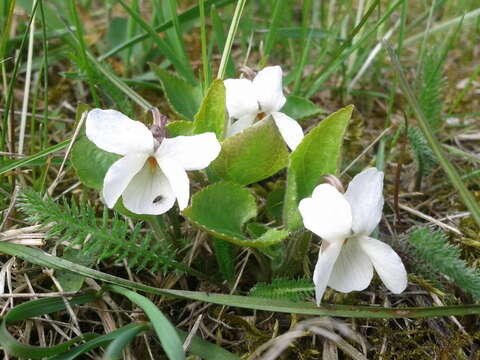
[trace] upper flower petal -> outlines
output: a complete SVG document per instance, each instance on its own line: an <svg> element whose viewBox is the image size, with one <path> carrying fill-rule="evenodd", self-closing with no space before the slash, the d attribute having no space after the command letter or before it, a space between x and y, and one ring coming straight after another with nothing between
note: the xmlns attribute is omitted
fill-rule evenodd
<svg viewBox="0 0 480 360"><path fill-rule="evenodd" d="M404 291L407 285L407 274L401 259L395 251L387 244L376 239L366 237L362 237L359 241L362 248L371 260L376 271L387 288L394 293L398 294Z"/></svg>
<svg viewBox="0 0 480 360"><path fill-rule="evenodd" d="M163 158L158 158L157 160L160 167L162 171L168 179L171 188L177 199L180 210L182 210L188 206L189 197L190 193L189 186L189 179L187 174L184 168L172 158L165 157Z"/></svg>
<svg viewBox="0 0 480 360"><path fill-rule="evenodd" d="M233 136L249 127L254 123L256 116L256 114L249 114L241 117L237 120L228 128L227 133L227 137Z"/></svg>
<svg viewBox="0 0 480 360"><path fill-rule="evenodd" d="M260 105L260 112L270 113L280 110L286 102L286 98L283 94L282 81L282 71L280 66L272 66L270 67L266 67L260 71L252 81L257 100Z"/></svg>
<svg viewBox="0 0 480 360"><path fill-rule="evenodd" d="M321 247L318 258L317 264L316 264L313 276L313 280L315 284L316 301L317 305L321 305L320 304L335 263L341 251L342 247L342 243L330 243L324 240Z"/></svg>
<svg viewBox="0 0 480 360"><path fill-rule="evenodd" d="M285 114L280 112L274 112L270 115L272 115L275 122L283 138L291 150L294 151L298 145L302 141L304 136L302 128L295 120L289 117Z"/></svg>
<svg viewBox="0 0 480 360"><path fill-rule="evenodd" d="M345 241L339 256L336 261L329 279L328 286L338 291L346 293L353 291L358 291L363 290L368 287L373 276L373 267L369 258L362 249L357 239L353 238Z"/></svg>
<svg viewBox="0 0 480 360"><path fill-rule="evenodd" d="M218 155L221 149L221 146L214 133L210 132L192 136L180 136L173 138L167 138L163 140L155 155L158 159L171 158L175 159L186 170L198 170L206 168Z"/></svg>
<svg viewBox="0 0 480 360"><path fill-rule="evenodd" d="M328 184L321 184L315 188L311 198L306 198L300 201L299 206L299 210L303 219L304 226L309 230L322 238L331 242L341 242L350 235L351 231L352 221L351 209L349 204L341 193L335 188Z"/></svg>
<svg viewBox="0 0 480 360"><path fill-rule="evenodd" d="M138 214L146 214L157 215L162 214L169 210L175 203L175 195L172 190L168 180L159 167L153 167L147 162L142 169L134 177L130 182L122 195L124 206L129 210Z"/></svg>
<svg viewBox="0 0 480 360"><path fill-rule="evenodd" d="M383 181L384 173L374 168L369 168L356 175L351 181L345 194L345 197L351 205L352 211L353 221L352 230L356 234L369 236L381 220L383 206L384 202L383 193Z"/></svg>
<svg viewBox="0 0 480 360"><path fill-rule="evenodd" d="M252 81L245 79L226 79L224 83L226 90L226 106L229 116L237 119L247 115L256 115L259 110L258 100L254 91Z"/></svg>
<svg viewBox="0 0 480 360"><path fill-rule="evenodd" d="M88 113L86 121L86 136L98 147L106 151L122 155L130 153L152 153L154 144L153 136L147 127L139 121L135 121L115 110L109 110L93 109Z"/></svg>
<svg viewBox="0 0 480 360"><path fill-rule="evenodd" d="M113 208L118 199L124 191L132 179L143 167L149 155L140 153L133 154L129 154L116 161L109 169L106 174L104 180L103 191L104 200L109 208Z"/></svg>

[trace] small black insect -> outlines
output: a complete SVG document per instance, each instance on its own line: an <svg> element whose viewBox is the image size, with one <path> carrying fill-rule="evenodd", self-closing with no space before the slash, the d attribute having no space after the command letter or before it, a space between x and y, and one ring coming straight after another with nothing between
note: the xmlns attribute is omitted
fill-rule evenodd
<svg viewBox="0 0 480 360"><path fill-rule="evenodd" d="M153 200L153 204L155 204L162 201L163 200L163 196L161 195L156 196Z"/></svg>

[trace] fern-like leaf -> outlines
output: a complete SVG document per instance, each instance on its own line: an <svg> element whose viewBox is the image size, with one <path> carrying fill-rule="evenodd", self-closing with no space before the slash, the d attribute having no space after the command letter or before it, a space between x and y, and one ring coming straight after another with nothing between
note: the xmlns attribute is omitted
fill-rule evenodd
<svg viewBox="0 0 480 360"><path fill-rule="evenodd" d="M409 243L413 246L415 258L431 268L434 272L443 274L449 280L453 282L464 291L470 293L476 300L480 300L480 271L468 267L465 261L460 258L460 248L449 243L445 234L441 231L433 232L426 228L414 231L409 238Z"/></svg>
<svg viewBox="0 0 480 360"><path fill-rule="evenodd" d="M118 262L126 259L129 267L138 271L145 269L155 272L160 269L164 272L171 268L188 272L189 268L175 260L175 253L170 248L162 249L151 233L141 233L141 224L130 230L127 222L119 218L115 213L110 220L109 211L105 209L101 220L99 221L93 208L86 203L67 202L64 198L62 206L49 198L45 199L38 193L28 189L19 196L18 205L22 212L26 214L28 222L49 225L48 236L62 242L68 242L70 247L79 247L81 252L100 261L104 259L111 258Z"/></svg>
<svg viewBox="0 0 480 360"><path fill-rule="evenodd" d="M433 53L426 56L422 69L422 80L418 102L427 120L434 131L437 131L441 122L441 114L443 106L443 102L442 100L443 96L442 92L445 85L445 79L442 70L443 60L437 60L437 58Z"/></svg>
<svg viewBox="0 0 480 360"><path fill-rule="evenodd" d="M296 301L301 301L308 297L312 296L314 290L314 286L311 279L294 279L278 278L273 280L271 284L257 283L250 291L249 295L255 297L260 297L274 299L280 299Z"/></svg>
<svg viewBox="0 0 480 360"><path fill-rule="evenodd" d="M423 135L418 127L412 127L414 126L408 128L408 132L407 134L409 142L413 150L417 164L419 172L423 175L427 175L430 171L437 163L437 161L432 151L428 145Z"/></svg>

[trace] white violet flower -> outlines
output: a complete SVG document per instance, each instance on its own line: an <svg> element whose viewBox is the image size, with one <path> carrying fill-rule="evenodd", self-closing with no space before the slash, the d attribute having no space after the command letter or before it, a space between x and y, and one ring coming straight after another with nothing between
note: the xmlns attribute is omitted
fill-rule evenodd
<svg viewBox="0 0 480 360"><path fill-rule="evenodd" d="M394 293L401 293L407 287L407 276L405 268L399 256L389 245L376 239L369 237L381 220L384 201L383 196L383 173L374 168L369 168L354 177L348 187L347 191L343 194L330 184L320 184L314 190L311 198L306 198L300 201L299 208L305 227L322 238L322 242L317 263L314 271L313 280L315 284L317 305L319 306L327 285L335 290L346 293L366 289L372 280L374 268L387 288Z"/></svg>
<svg viewBox="0 0 480 360"><path fill-rule="evenodd" d="M124 207L135 213L158 215L166 212L173 206L176 199L181 210L188 206L189 196L189 179L185 170L198 170L206 168L219 154L221 147L214 133L208 133L192 136L180 136L173 138L165 138L165 132L166 118L154 112L161 123L153 126L150 131L142 122L135 121L115 110L107 110L95 109L88 113L86 121L86 135L95 145L103 150L124 156L109 168L104 179L103 190L103 197L108 207L112 208L122 195Z"/></svg>
<svg viewBox="0 0 480 360"><path fill-rule="evenodd" d="M227 137L234 135L253 125L258 116L264 118L271 115L282 136L289 147L293 151L303 138L303 131L298 122L283 113L278 111L285 105L286 100L282 90L282 71L280 66L271 66L259 71L253 80L243 79L228 79L224 81L226 89L226 105L229 116L229 121L230 125L227 130ZM231 124L233 119L237 120Z"/></svg>

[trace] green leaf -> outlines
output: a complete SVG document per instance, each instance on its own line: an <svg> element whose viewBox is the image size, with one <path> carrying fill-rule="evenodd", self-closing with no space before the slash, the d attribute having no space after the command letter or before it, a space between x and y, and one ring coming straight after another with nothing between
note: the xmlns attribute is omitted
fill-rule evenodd
<svg viewBox="0 0 480 360"><path fill-rule="evenodd" d="M267 195L266 202L266 210L267 214L275 218L276 220L281 221L283 212L283 206L285 195L285 187L280 187L275 189Z"/></svg>
<svg viewBox="0 0 480 360"><path fill-rule="evenodd" d="M202 92L200 86L193 86L183 79L166 71L154 64L150 64L152 71L156 74L160 81L166 97L173 111L184 119L187 120L192 121L195 115L199 110L202 99Z"/></svg>
<svg viewBox="0 0 480 360"><path fill-rule="evenodd" d="M149 329L149 326L145 325L143 326L137 325L126 330L120 334L119 334L111 341L106 350L103 356L103 360L112 360L121 359L123 355L123 351L129 344L137 335L145 330Z"/></svg>
<svg viewBox="0 0 480 360"><path fill-rule="evenodd" d="M294 95L288 95L286 98L287 100L281 111L292 118L298 121L304 120L318 115L322 113L326 113L326 111L316 105L308 99L306 98Z"/></svg>
<svg viewBox="0 0 480 360"><path fill-rule="evenodd" d="M200 134L206 132L212 132L216 134L218 139L223 138L226 114L225 109L225 87L222 80L217 79L211 85L203 101L199 111L195 116L194 123L194 134Z"/></svg>
<svg viewBox="0 0 480 360"><path fill-rule="evenodd" d="M213 34L217 44L218 49L218 53L223 54L225 46L226 40L226 35L222 20L219 15L219 10L218 12L217 6L212 6L210 13ZM229 54L226 66L226 72L227 78L232 78L235 74L235 66L231 54Z"/></svg>
<svg viewBox="0 0 480 360"><path fill-rule="evenodd" d="M227 237L243 240L245 237L242 230L244 224L253 218L257 215L257 209L255 199L249 190L230 182L218 182L203 189L192 197L191 206L182 212L188 219L196 223L202 227L207 228L216 233L223 239Z"/></svg>
<svg viewBox="0 0 480 360"><path fill-rule="evenodd" d="M272 119L270 118L246 129L239 133L226 139L222 145L222 150L218 157L211 165L211 169L221 178L243 185L247 185L268 178L286 166L288 159L288 152L285 143Z"/></svg>
<svg viewBox="0 0 480 360"><path fill-rule="evenodd" d="M257 215L257 210L254 196L248 190L234 183L220 181L205 188L192 197L192 205L183 212L186 217L192 222L214 236L241 246L262 247L272 245L281 241L288 236L288 232L281 230L270 229L257 239L251 239L244 235L243 228L246 223Z"/></svg>
<svg viewBox="0 0 480 360"><path fill-rule="evenodd" d="M233 284L235 277L235 262L233 254L234 249L233 245L221 239L213 238L214 251L215 255L220 272L224 279L228 281L231 284Z"/></svg>
<svg viewBox="0 0 480 360"><path fill-rule="evenodd" d="M62 353L66 351L73 345L79 343L84 340L88 340L96 336L91 334L85 334L58 345L50 347L42 347L26 345L16 340L8 331L7 325L17 321L21 321L30 317L34 317L54 312L65 309L65 300L62 298L44 298L27 302L16 306L5 315L0 326L0 343L5 352L12 356L19 358L38 359L54 356ZM95 300L99 294L91 291L81 295L76 296L69 301L70 305L79 304L83 304Z"/></svg>
<svg viewBox="0 0 480 360"><path fill-rule="evenodd" d="M219 346L204 340L198 336L193 336L192 340L188 349L189 353L196 355L203 359L214 360L240 360L240 358ZM182 341L186 340L188 333L177 329L177 331Z"/></svg>
<svg viewBox="0 0 480 360"><path fill-rule="evenodd" d="M122 337L126 334L131 334L132 332L136 334L149 329L149 326L144 323L132 323L125 326L104 335L98 336L84 343L79 345L72 349L67 352L63 353L48 359L51 360L72 360L76 359L81 355L86 353L92 350L106 345L113 342Z"/></svg>
<svg viewBox="0 0 480 360"><path fill-rule="evenodd" d="M188 136L193 134L193 124L191 121L179 120L180 121L175 121L167 123L167 128L169 136L169 137L184 136Z"/></svg>
<svg viewBox="0 0 480 360"><path fill-rule="evenodd" d="M81 136L72 149L71 161L81 182L88 187L100 190L103 188L103 181L106 173L113 163L121 157L119 155L107 152L100 149L85 136Z"/></svg>
<svg viewBox="0 0 480 360"><path fill-rule="evenodd" d="M68 292L75 292L81 289L85 279L85 277L78 275L68 271L60 270L55 273L57 279L61 286L63 291ZM68 248L64 250L62 257L70 261L86 266L90 266L94 264L97 259L90 254L88 255L84 253L77 249L72 248Z"/></svg>
<svg viewBox="0 0 480 360"><path fill-rule="evenodd" d="M150 35L150 39L155 42L160 51L173 65L178 73L179 73L191 83L195 83L195 79L191 65L186 56L185 52L178 49L179 48L173 49L167 41L159 35L151 25L144 20L142 16L122 0L117 0L124 9L128 12L132 19ZM174 20L173 22L174 28L176 23Z"/></svg>
<svg viewBox="0 0 480 360"><path fill-rule="evenodd" d="M471 314L480 314L480 305L466 305L450 306L387 308L374 306L336 305L338 304L317 306L313 303L305 302L296 303L289 301L256 298L245 296L233 295L166 289L153 287L118 277L76 264L46 253L39 249L6 242L0 242L0 252L15 256L36 265L56 269L64 269L101 281L152 294L192 300L254 310L261 310L286 313L290 313L320 316L325 316L386 319L393 318L422 318L442 316L459 316ZM61 303L64 299L58 299Z"/></svg>
<svg viewBox="0 0 480 360"><path fill-rule="evenodd" d="M150 324L143 322L134 322L104 335L90 334L75 338L67 342L51 347L39 347L27 345L19 342L8 332L7 325L30 318L65 310L65 299L60 297L33 300L17 305L6 314L0 327L0 345L11 355L31 359L40 359L48 356L50 360L73 360L93 349L108 345L104 355L103 360L120 359L124 348L135 336L151 328ZM216 345L208 342L195 335L191 340L188 352L206 359L213 360L239 360L238 357ZM80 305L97 300L103 292L88 291L82 294L75 295L68 301L70 305ZM177 334L173 335L183 342L189 334L174 328ZM68 349L83 340L87 342ZM68 271L64 267L57 270ZM78 273L72 272L72 274L78 275Z"/></svg>
<svg viewBox="0 0 480 360"><path fill-rule="evenodd" d="M165 352L170 360L181 360L185 359L182 343L177 333L176 329L157 307L150 300L145 297L130 290L115 285L111 285L107 289L120 294L124 296L141 308L142 308L149 319L156 333Z"/></svg>
<svg viewBox="0 0 480 360"><path fill-rule="evenodd" d="M71 141L71 138L64 141L55 145L49 147L35 154L28 156L24 158L9 162L5 164L2 163L0 167L0 176L8 172L17 168L32 164L35 161L59 151L67 148ZM43 165L44 161L40 164Z"/></svg>
<svg viewBox="0 0 480 360"><path fill-rule="evenodd" d="M14 307L7 313L3 319L7 325L16 322L22 321L29 318L53 313L65 309L65 302L64 298L57 297L59 298L44 298L23 303ZM94 291L88 291L82 294L73 296L69 301L69 305L81 305L98 299L102 295ZM68 270L65 268L59 268L59 270Z"/></svg>
<svg viewBox="0 0 480 360"><path fill-rule="evenodd" d="M311 196L314 188L320 181L323 175L330 174L336 174L337 168L341 153L341 147L344 135L353 110L353 105L348 106L339 110L320 122L302 141L291 155L287 176L287 186L284 205L284 222L290 232L298 230L302 227L302 221L298 209L298 204L301 199Z"/></svg>

